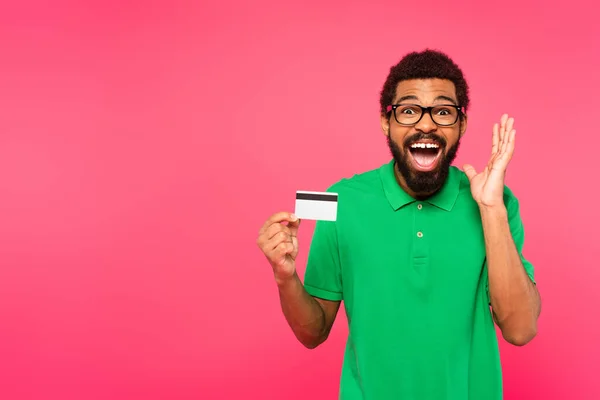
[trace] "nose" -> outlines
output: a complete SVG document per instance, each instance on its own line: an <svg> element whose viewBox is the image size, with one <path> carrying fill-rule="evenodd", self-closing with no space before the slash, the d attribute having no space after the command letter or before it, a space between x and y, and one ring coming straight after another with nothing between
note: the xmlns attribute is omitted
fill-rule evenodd
<svg viewBox="0 0 600 400"><path fill-rule="evenodd" d="M432 119L431 115L427 112L425 112L421 119L419 121L415 126L415 130L416 129L425 133L434 132L437 128L437 126Z"/></svg>

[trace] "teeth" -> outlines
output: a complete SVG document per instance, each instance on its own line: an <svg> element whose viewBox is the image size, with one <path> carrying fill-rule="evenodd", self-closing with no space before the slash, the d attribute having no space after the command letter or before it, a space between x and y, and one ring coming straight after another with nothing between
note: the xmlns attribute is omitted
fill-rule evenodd
<svg viewBox="0 0 600 400"><path fill-rule="evenodd" d="M439 145L434 143L415 143L411 145L411 148L439 148Z"/></svg>

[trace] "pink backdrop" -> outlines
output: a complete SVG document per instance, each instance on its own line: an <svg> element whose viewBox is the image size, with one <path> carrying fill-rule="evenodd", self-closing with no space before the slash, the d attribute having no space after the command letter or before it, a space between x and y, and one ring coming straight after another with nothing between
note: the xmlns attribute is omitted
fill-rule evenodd
<svg viewBox="0 0 600 400"><path fill-rule="evenodd" d="M389 68L406 52L428 46L448 52L464 69L472 89L471 122L457 161L483 166L489 153L492 125L504 111L516 116L517 148L507 181L521 200L527 235L526 254L535 264L544 304L537 338L524 349L501 345L507 399L600 399L600 387L594 370L599 358L597 308L599 298L597 193L600 103L598 74L600 26L591 2L569 1L558 6L513 0L487 5L480 2L313 2L144 1L116 2L3 2L0 11L0 395L4 399L336 399L346 328L344 314L340 315L328 342L314 351L305 350L295 339L281 315L270 268L254 243L262 221L275 211L293 209L295 189L322 190L339 178L380 166L389 156L378 122L378 94ZM307 222L302 226L300 266L304 263L314 224Z"/></svg>

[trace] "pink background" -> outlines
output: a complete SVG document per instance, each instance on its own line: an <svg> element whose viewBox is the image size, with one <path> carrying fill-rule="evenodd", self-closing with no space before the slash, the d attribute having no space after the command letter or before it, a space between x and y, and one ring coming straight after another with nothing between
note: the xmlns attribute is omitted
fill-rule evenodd
<svg viewBox="0 0 600 400"><path fill-rule="evenodd" d="M281 314L272 273L254 242L260 225L273 212L293 209L295 189L323 190L337 179L377 167L388 160L388 150L378 124L378 93L390 67L407 52L430 47L445 50L463 67L473 91L470 124L457 161L483 166L489 154L492 125L505 111L516 117L517 147L507 180L521 201L527 236L525 254L534 262L543 299L538 337L524 349L502 344L506 399L598 399L600 388L595 371L599 359L597 306L600 302L597 199L600 102L598 14L591 2L569 1L553 7L546 2L509 1L486 5L481 2L291 2L158 1L100 2L4 2L0 9L0 393L2 399L335 399L347 327L342 312L327 343L313 351L305 350L294 338ZM301 274L314 225L306 221L301 230Z"/></svg>

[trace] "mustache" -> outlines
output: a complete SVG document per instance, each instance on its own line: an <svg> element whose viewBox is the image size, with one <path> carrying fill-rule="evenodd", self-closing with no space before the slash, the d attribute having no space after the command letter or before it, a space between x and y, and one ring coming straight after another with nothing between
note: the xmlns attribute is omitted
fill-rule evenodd
<svg viewBox="0 0 600 400"><path fill-rule="evenodd" d="M419 141L424 140L430 140L438 143L442 148L446 148L447 143L445 139L437 134L431 133L427 134L422 132L418 132L418 133L406 138L403 143L404 147L408 147L413 144Z"/></svg>

